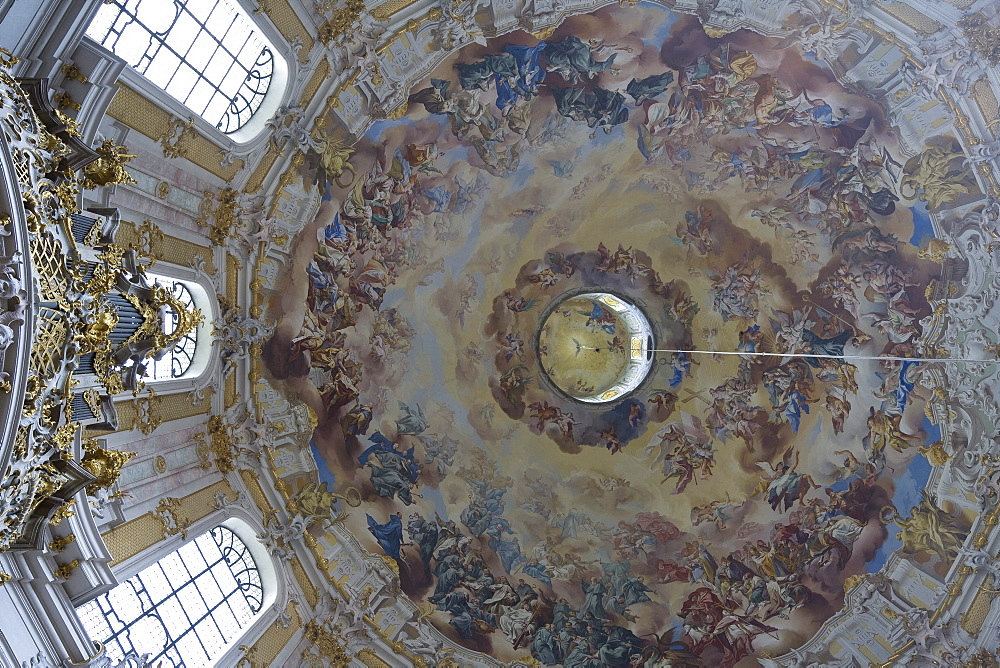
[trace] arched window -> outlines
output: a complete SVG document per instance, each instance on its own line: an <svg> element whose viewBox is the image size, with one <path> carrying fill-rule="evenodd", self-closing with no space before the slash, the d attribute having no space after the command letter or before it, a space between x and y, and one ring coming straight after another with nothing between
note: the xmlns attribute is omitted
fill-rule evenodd
<svg viewBox="0 0 1000 668"><path fill-rule="evenodd" d="M236 0L106 0L87 30L88 35L125 60L138 72L226 134L233 133L245 125L261 105L270 85L275 64L273 50Z"/></svg>
<svg viewBox="0 0 1000 668"><path fill-rule="evenodd" d="M262 610L264 597L260 573L247 545L227 526L216 526L96 599L77 608L77 612L91 639L104 645L108 656L115 665L129 653L150 654L150 665L194 668L209 665L229 648Z"/></svg>
<svg viewBox="0 0 1000 668"><path fill-rule="evenodd" d="M196 326L176 340L171 348L158 359L147 362L146 371L143 377L145 381L164 380L183 377L193 363L198 341L198 330ZM193 311L197 308L191 292L185 284L180 281L157 278L157 282L185 307ZM181 315L168 305L163 314L163 333L169 336L175 332Z"/></svg>

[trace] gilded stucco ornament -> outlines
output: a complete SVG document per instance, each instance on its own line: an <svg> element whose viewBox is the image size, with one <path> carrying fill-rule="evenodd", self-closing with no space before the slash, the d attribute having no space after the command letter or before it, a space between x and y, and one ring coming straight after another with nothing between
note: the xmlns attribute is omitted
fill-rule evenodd
<svg viewBox="0 0 1000 668"><path fill-rule="evenodd" d="M441 49L449 51L470 42L474 42L485 45L486 41L484 31L475 18L480 6L478 0L457 1L453 0L440 0L439 5L440 14L435 25L433 33Z"/></svg>
<svg viewBox="0 0 1000 668"><path fill-rule="evenodd" d="M58 579L69 579L74 571L81 565L81 560L75 559L67 563L61 565L53 572L53 576Z"/></svg>
<svg viewBox="0 0 1000 668"><path fill-rule="evenodd" d="M71 533L64 536L55 538L48 544L48 549L53 552L60 552L66 549L67 546L75 541L77 537Z"/></svg>
<svg viewBox="0 0 1000 668"><path fill-rule="evenodd" d="M323 8L330 7L333 16L320 26L318 32L320 40L326 45L348 35L365 10L365 3L361 0L347 0L342 7L335 7L333 3L324 3Z"/></svg>
<svg viewBox="0 0 1000 668"><path fill-rule="evenodd" d="M57 526L64 520L76 515L76 511L73 509L76 503L76 500L70 500L59 508L57 510L53 515L49 522L50 526Z"/></svg>
<svg viewBox="0 0 1000 668"><path fill-rule="evenodd" d="M212 222L208 237L215 246L225 246L228 238L234 235L235 231L240 227L240 218L241 210L237 200L239 193L233 189L227 188L219 192L217 198L218 205L212 211L210 203L207 208L211 213ZM198 224L203 226L208 224L207 218L204 214L197 220ZM212 192L205 192L205 202L211 202L213 198Z"/></svg>
<svg viewBox="0 0 1000 668"><path fill-rule="evenodd" d="M71 109L75 111L81 111L82 105L74 100L71 95L65 92L54 95L53 100L58 107L63 107Z"/></svg>
<svg viewBox="0 0 1000 668"><path fill-rule="evenodd" d="M131 426L146 435L151 434L164 422L159 410L159 406L161 399L153 389L149 389L147 396L133 399L133 404L136 414L135 423Z"/></svg>
<svg viewBox="0 0 1000 668"><path fill-rule="evenodd" d="M993 25L983 13L979 12L962 18L958 24L969 43L971 48L984 58L993 67L1000 65L1000 27Z"/></svg>
<svg viewBox="0 0 1000 668"><path fill-rule="evenodd" d="M221 415L212 416L206 426L206 434L195 436L199 454L204 468L212 466L213 456L216 468L223 474L238 470L255 472L261 468L262 460L265 453L270 454L268 449L274 446L275 438L275 430L270 423L257 421L244 402L238 401Z"/></svg>
<svg viewBox="0 0 1000 668"><path fill-rule="evenodd" d="M358 507L362 501L359 491L353 487L348 488L345 495L338 494L330 491L325 483L310 482L305 485L288 500L287 505L290 513L303 516L308 522L319 521L331 524L342 523L346 518L346 513L339 513L336 508L336 501L343 498L350 507Z"/></svg>
<svg viewBox="0 0 1000 668"><path fill-rule="evenodd" d="M76 335L92 319L95 305L81 280L86 270L68 228L69 215L77 212L78 182L66 164L84 165L89 158L76 155L66 142L72 143L75 124L52 109L35 109L26 91L5 71L0 70L0 91L5 103L0 109L0 125L14 162L29 238L21 256L4 257L0 292L5 300L2 334L18 334L16 318L29 313L25 308L35 297L50 301L46 307L36 307L32 321L20 326L35 328L34 343L29 358L20 409L21 419L14 442L13 457L0 476L0 550L28 544L41 549L42 527L47 519L54 525L74 512L66 500L91 481L88 472L71 459L78 426L72 422L69 405L76 382L72 377L80 347ZM32 266L34 280L27 286L22 267ZM8 68L13 58L2 58L0 64Z"/></svg>
<svg viewBox="0 0 1000 668"><path fill-rule="evenodd" d="M123 468L137 453L107 449L98 445L95 440L90 440L83 445L85 454L80 464L95 477L95 481L86 487L89 495L94 496L98 494L101 489L108 489L117 483Z"/></svg>
<svg viewBox="0 0 1000 668"><path fill-rule="evenodd" d="M350 666L350 659L345 648L330 631L325 628L315 620L310 620L304 630L304 637L315 645L321 656L330 660L335 668Z"/></svg>
<svg viewBox="0 0 1000 668"><path fill-rule="evenodd" d="M114 139L106 139L97 150L100 158L84 167L84 177L81 184L87 189L116 184L135 184L136 180L127 172L124 165L137 155L127 153L126 147L115 144Z"/></svg>
<svg viewBox="0 0 1000 668"><path fill-rule="evenodd" d="M340 187L347 187L354 178L354 168L348 161L354 150L352 147L322 131L317 131L316 140L320 155L320 163L329 178L333 178ZM340 180L346 170L351 172L352 178L345 183Z"/></svg>
<svg viewBox="0 0 1000 668"><path fill-rule="evenodd" d="M188 530L194 521L181 514L183 502L179 499L174 497L165 497L159 502L154 511L154 515L159 519L162 525L164 538L171 536L181 534L185 540L188 536Z"/></svg>
<svg viewBox="0 0 1000 668"><path fill-rule="evenodd" d="M71 79L77 81L82 84L90 83L88 79L80 70L76 63L68 63L61 66L61 70L67 79ZM17 62L16 58L13 62Z"/></svg>
<svg viewBox="0 0 1000 668"><path fill-rule="evenodd" d="M155 138L161 146L163 155L168 158L183 158L187 156L187 142L192 135L197 134L193 127L195 123L193 118L189 118L187 122L177 118L174 118L169 129L164 132L159 136Z"/></svg>

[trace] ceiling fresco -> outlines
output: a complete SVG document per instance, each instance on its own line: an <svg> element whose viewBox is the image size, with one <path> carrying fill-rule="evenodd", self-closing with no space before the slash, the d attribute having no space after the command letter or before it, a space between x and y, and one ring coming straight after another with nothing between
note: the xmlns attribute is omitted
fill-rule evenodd
<svg viewBox="0 0 1000 668"><path fill-rule="evenodd" d="M413 89L407 114L375 124L355 148L356 179L349 185L318 183L324 202L299 237L283 296L271 309L281 319L264 352L269 373L319 416L312 442L323 480L338 494L355 487L363 502L343 521L370 551L396 557L403 589L449 638L504 660L530 656L543 665L624 666L665 657L680 665L748 665L804 644L843 604L847 578L881 569L890 553L900 549L929 574L944 575L973 519L938 507L923 492L940 432L924 415L932 394L920 379L939 363L880 359L941 356L922 343L935 320L926 292L943 270L927 212L980 194L953 136L935 136L915 155L903 155L884 108L842 85L812 51L743 30L713 39L692 18L643 4L568 19L543 41L521 31L455 52ZM620 320L595 301L559 299L605 290L637 304L649 319L657 351L649 376L635 392L599 405L573 400L618 376L631 348ZM579 361L564 392L546 359L559 346L558 359Z"/></svg>

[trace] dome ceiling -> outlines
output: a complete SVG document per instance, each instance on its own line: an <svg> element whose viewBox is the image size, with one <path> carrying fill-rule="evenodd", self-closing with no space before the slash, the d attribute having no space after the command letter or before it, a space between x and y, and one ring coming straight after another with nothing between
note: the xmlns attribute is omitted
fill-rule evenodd
<svg viewBox="0 0 1000 668"><path fill-rule="evenodd" d="M609 293L580 293L552 300L551 307L542 315L535 350L538 366L553 385L571 398L588 403L604 403L620 399L634 390L646 377L652 365L652 331L647 318L639 308ZM526 384L527 366L519 371L507 372L510 382L499 386L501 393L510 400L513 391ZM529 311L534 302L520 298L506 305L517 312Z"/></svg>
<svg viewBox="0 0 1000 668"><path fill-rule="evenodd" d="M531 655L546 665L629 665L630 656L669 650L649 643L650 635L673 637L676 656L724 665L798 648L844 605L845 580L878 569L897 551L930 576L943 577L972 520L921 501L942 432L930 419L928 375L942 373L943 364L877 358L948 357L932 345L933 287L946 271L928 212L963 205L981 195L954 136L932 136L918 153L903 149L886 108L839 81L813 50L743 30L710 38L696 20L649 4L569 18L543 40L519 31L454 53L413 89L407 113L374 124L354 149L355 180L348 187L328 184L316 217L300 234L282 298L271 307L280 324L264 352L269 372L319 416L312 443L322 478L339 492L355 487L364 501L345 521L369 550L398 555L402 588L447 636L504 660ZM630 347L612 322L563 297L605 291L641 305L655 334L658 351L648 381L616 401L588 406L555 389L542 317L565 320L624 357ZM554 627L526 642L519 630L530 617ZM593 361L595 387L621 373ZM550 329L560 347L573 340L561 322ZM917 531L924 520L942 527L934 541ZM585 373L566 391L588 394Z"/></svg>

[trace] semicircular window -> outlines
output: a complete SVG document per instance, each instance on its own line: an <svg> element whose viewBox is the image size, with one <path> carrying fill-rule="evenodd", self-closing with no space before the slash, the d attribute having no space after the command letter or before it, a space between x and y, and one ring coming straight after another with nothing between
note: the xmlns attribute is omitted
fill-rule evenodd
<svg viewBox="0 0 1000 668"><path fill-rule="evenodd" d="M192 365L198 342L198 328L194 327L175 341L173 345L160 358L147 362L146 374L142 377L148 381L168 380L182 377ZM186 308L195 310L196 306L191 292L183 282L158 279L157 282L165 288ZM174 333L180 320L180 315L168 305L163 314L163 333L169 336Z"/></svg>
<svg viewBox="0 0 1000 668"><path fill-rule="evenodd" d="M245 543L231 529L217 525L99 597L77 608L77 613L91 639L104 645L112 665L117 665L130 653L150 655L149 665L180 667L208 666L231 647L262 609L263 591L259 571Z"/></svg>
<svg viewBox="0 0 1000 668"><path fill-rule="evenodd" d="M270 86L274 63L272 48L242 8L233 0L106 0L87 30L88 36L102 44L167 93L225 133L232 133L245 125L260 106Z"/></svg>

